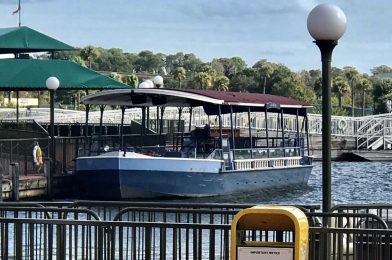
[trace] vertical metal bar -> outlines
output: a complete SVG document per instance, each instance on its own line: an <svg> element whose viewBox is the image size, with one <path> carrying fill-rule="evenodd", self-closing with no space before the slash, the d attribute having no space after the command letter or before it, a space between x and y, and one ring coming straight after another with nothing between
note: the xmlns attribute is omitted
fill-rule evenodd
<svg viewBox="0 0 392 260"><path fill-rule="evenodd" d="M307 112L305 115L305 129L307 141L307 155L310 156L310 150L309 135L309 122Z"/></svg>
<svg viewBox="0 0 392 260"><path fill-rule="evenodd" d="M146 227L145 230L145 236L144 253L145 260L151 260L151 245L152 237L151 239L152 233L152 228L150 227Z"/></svg>
<svg viewBox="0 0 392 260"><path fill-rule="evenodd" d="M62 172L65 173L67 172L67 150L68 152L67 147L67 138L64 138L60 141L62 141L62 150L63 156L62 161L63 159L62 166Z"/></svg>
<svg viewBox="0 0 392 260"><path fill-rule="evenodd" d="M51 158L51 165L50 170L48 176L48 195L50 199L53 195L53 178L56 171L56 146L54 128L54 106L55 92L54 90L50 90L50 130L51 144L50 148Z"/></svg>
<svg viewBox="0 0 392 260"><path fill-rule="evenodd" d="M191 131L192 123L192 119L193 107L190 107L189 110L189 122L188 131L190 132Z"/></svg>
<svg viewBox="0 0 392 260"><path fill-rule="evenodd" d="M16 100L17 98L16 105L16 123L19 124L19 91L16 91Z"/></svg>
<svg viewBox="0 0 392 260"><path fill-rule="evenodd" d="M96 232L98 236L97 247L97 251L96 249L97 257L96 255L95 259L102 260L105 253L104 250L103 242L104 238L104 230L103 232L104 227L102 226L96 226Z"/></svg>
<svg viewBox="0 0 392 260"><path fill-rule="evenodd" d="M233 109L231 105L230 108L230 119L231 129L232 141L232 145L233 157L232 159L234 162L235 158L235 135L233 125ZM234 163L234 170L236 166Z"/></svg>
<svg viewBox="0 0 392 260"><path fill-rule="evenodd" d="M22 260L23 258L23 236L22 232L23 228L22 223L15 223L15 260Z"/></svg>
<svg viewBox="0 0 392 260"><path fill-rule="evenodd" d="M303 151L300 138L299 127L300 127L299 124L299 111L297 107L296 112L296 129L297 139L296 137L297 141L297 146L299 150L299 156L303 156Z"/></svg>
<svg viewBox="0 0 392 260"><path fill-rule="evenodd" d="M121 150L124 151L125 151L124 142L124 120L125 110L125 106L121 106L121 119L120 134L121 132L120 136Z"/></svg>
<svg viewBox="0 0 392 260"><path fill-rule="evenodd" d="M268 119L268 109L266 104L265 109L265 124L266 132L265 130L266 137L266 141L267 153L267 157L270 158L269 140L269 136Z"/></svg>
<svg viewBox="0 0 392 260"><path fill-rule="evenodd" d="M251 155L251 159L253 159L253 144L251 124L251 109L249 105L248 110L248 120L249 124L248 128L249 138L250 145Z"/></svg>
<svg viewBox="0 0 392 260"><path fill-rule="evenodd" d="M100 123L99 139L98 150L98 156L100 153L102 145L103 146L102 142L103 143L102 139L103 131L103 115L105 107L105 105L101 105L99 106L100 108L100 120L99 125Z"/></svg>
<svg viewBox="0 0 392 260"><path fill-rule="evenodd" d="M321 40L316 41L316 45L320 48L321 53L322 67L322 159L323 191L323 212L328 212L331 208L331 140L331 72L331 67L332 53L334 48L337 44L337 41Z"/></svg>
<svg viewBox="0 0 392 260"><path fill-rule="evenodd" d="M12 169L13 169L12 174L12 192L13 198L15 201L19 201L19 173L20 175L19 168L19 163L13 162L15 163L11 163Z"/></svg>
<svg viewBox="0 0 392 260"><path fill-rule="evenodd" d="M85 106L86 111L85 116L85 125L84 138L85 136L84 141L84 154L85 156L89 153L85 152L87 151L88 138L89 134L88 128L89 114L90 106L91 105L87 104Z"/></svg>
<svg viewBox="0 0 392 260"><path fill-rule="evenodd" d="M159 135L161 136L163 132L163 117L165 109L166 108L162 106L160 110L161 118L160 116L160 120Z"/></svg>

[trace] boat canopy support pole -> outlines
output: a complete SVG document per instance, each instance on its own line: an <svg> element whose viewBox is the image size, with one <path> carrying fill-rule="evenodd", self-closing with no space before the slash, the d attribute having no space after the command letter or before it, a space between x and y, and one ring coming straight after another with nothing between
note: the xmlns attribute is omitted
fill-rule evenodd
<svg viewBox="0 0 392 260"><path fill-rule="evenodd" d="M126 107L125 106L121 106L121 122L120 131L121 135L120 136L121 146L121 150L124 151L125 151L124 142L124 121L125 111Z"/></svg>
<svg viewBox="0 0 392 260"><path fill-rule="evenodd" d="M183 140L183 135L180 135L181 127L181 120L183 107L179 107L178 109L179 111L178 116L179 114L178 121L177 130L176 147L176 151L179 151L179 146L180 144L182 148ZM181 140L181 143L178 142ZM180 140L178 139L181 138Z"/></svg>
<svg viewBox="0 0 392 260"><path fill-rule="evenodd" d="M146 125L147 129L150 129L150 108L148 107L146 108L147 112Z"/></svg>
<svg viewBox="0 0 392 260"><path fill-rule="evenodd" d="M98 154L100 154L101 149L100 149L102 146L103 140L102 142L103 128L103 116L104 110L106 106L107 105L102 105L98 106L100 107L100 126L99 141Z"/></svg>
<svg viewBox="0 0 392 260"><path fill-rule="evenodd" d="M162 106L160 110L160 115L161 115L160 119L159 134L160 135L162 135L163 129L163 117L165 109L166 108Z"/></svg>
<svg viewBox="0 0 392 260"><path fill-rule="evenodd" d="M284 115L283 108L281 108L280 115L281 115L280 122L281 128L282 140L282 144L284 157L286 157L285 140L285 134L284 127L285 129L284 122Z"/></svg>
<svg viewBox="0 0 392 260"><path fill-rule="evenodd" d="M223 150L222 141L223 143L222 137L223 133L222 132L222 124L221 111L221 107L222 106L218 105L218 113L219 129L219 140L221 148L221 159L222 163L221 167L222 171L224 169L223 154Z"/></svg>
<svg viewBox="0 0 392 260"><path fill-rule="evenodd" d="M143 145L143 141L145 133L146 123L146 107L141 107L142 113L141 127L140 132L140 147L142 150Z"/></svg>
<svg viewBox="0 0 392 260"><path fill-rule="evenodd" d="M235 135L234 130L233 113L233 108L234 107L230 106L230 121L231 127L232 143L233 158L233 162L235 159Z"/></svg>
<svg viewBox="0 0 392 260"><path fill-rule="evenodd" d="M89 135L88 131L88 127L89 115L90 106L91 105L87 104L85 106L85 125L84 138L85 136L84 145L84 155L87 155L86 152L88 140L88 135Z"/></svg>
<svg viewBox="0 0 392 260"><path fill-rule="evenodd" d="M248 107L248 124L249 122L248 127L249 137L250 145L251 155L251 159L253 159L253 142L252 138L251 119L251 109L252 108Z"/></svg>
<svg viewBox="0 0 392 260"><path fill-rule="evenodd" d="M159 110L159 106L157 106L156 109L156 123L155 130L157 134L159 130L159 121L160 123L159 116L159 112L160 114Z"/></svg>
<svg viewBox="0 0 392 260"><path fill-rule="evenodd" d="M308 154L306 155L310 156L310 150L309 135L309 125L308 116L306 112L305 117L305 130L307 141L307 152Z"/></svg>
<svg viewBox="0 0 392 260"><path fill-rule="evenodd" d="M189 110L189 126L188 130L190 133L192 124L192 119L193 107L190 107Z"/></svg>
<svg viewBox="0 0 392 260"><path fill-rule="evenodd" d="M181 130L181 119L182 115L183 107L179 107L179 114L178 123L177 132L180 132Z"/></svg>
<svg viewBox="0 0 392 260"><path fill-rule="evenodd" d="M299 147L299 149L300 155L298 156L303 156L303 154L300 143L300 139L299 126L300 128L299 123L299 112L297 107L296 112L296 124L297 140L297 147Z"/></svg>
<svg viewBox="0 0 392 260"><path fill-rule="evenodd" d="M265 121L266 137L266 141L267 153L267 157L270 158L269 140L269 136L268 119L268 110L266 105L265 107Z"/></svg>

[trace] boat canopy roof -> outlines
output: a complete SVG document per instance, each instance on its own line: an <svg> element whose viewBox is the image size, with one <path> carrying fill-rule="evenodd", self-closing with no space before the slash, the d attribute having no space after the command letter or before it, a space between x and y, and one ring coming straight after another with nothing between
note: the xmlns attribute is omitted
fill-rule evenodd
<svg viewBox="0 0 392 260"><path fill-rule="evenodd" d="M206 90L180 89L137 88L139 89L128 89L106 90L90 95L83 97L81 101L85 104L96 105L117 105L131 107L148 107L152 106L175 107L194 107L203 106L205 112L209 115L219 115L219 105L222 114L233 112L261 112L267 110L270 112L279 112L283 111L286 114L298 114L302 116L306 114L306 109L312 106L302 101L280 96L266 94L233 92Z"/></svg>

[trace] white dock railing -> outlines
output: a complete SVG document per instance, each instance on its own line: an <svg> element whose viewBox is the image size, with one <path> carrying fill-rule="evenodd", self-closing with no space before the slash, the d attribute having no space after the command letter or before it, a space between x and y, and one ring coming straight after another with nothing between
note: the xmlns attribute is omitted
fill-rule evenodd
<svg viewBox="0 0 392 260"><path fill-rule="evenodd" d="M356 137L357 141L357 149L371 149L390 148L392 141L392 113L360 117L354 117L332 116L331 121L331 134L335 136L345 136ZM85 111L80 111L59 109L55 109L55 123L62 124L70 124L75 123L84 124L85 120ZM23 109L19 109L19 120L34 120L39 123L49 123L50 119L49 114L49 108L39 108ZM192 113L192 127L203 126L209 123L213 126L218 126L218 116L206 116L201 108L195 108ZM322 116L318 114L308 114L309 124L309 133L322 135ZM108 124L121 124L121 110L105 110L103 116L103 123ZM266 121L263 113L251 113L251 128L254 130L265 130ZM129 124L132 120L137 121L141 121L141 108L133 108L131 109L126 109L125 114L124 122ZM270 131L277 131L281 130L279 114L268 113L268 127ZM242 114L237 114L233 116L236 128L241 129L248 129L249 124L247 113ZM16 109L4 108L0 110L0 121L16 121ZM296 132L296 117L292 115L284 115L284 127L286 132ZM179 113L177 108L165 108L164 119L178 120ZM91 111L89 114L89 123L93 123L98 124L100 120L100 111ZM190 115L188 108L183 108L181 119L184 121L185 125L189 125ZM224 115L222 121L223 127L230 127L231 123L230 115ZM157 111L154 107L149 110L150 119L157 119ZM303 117L299 117L300 132L303 132Z"/></svg>

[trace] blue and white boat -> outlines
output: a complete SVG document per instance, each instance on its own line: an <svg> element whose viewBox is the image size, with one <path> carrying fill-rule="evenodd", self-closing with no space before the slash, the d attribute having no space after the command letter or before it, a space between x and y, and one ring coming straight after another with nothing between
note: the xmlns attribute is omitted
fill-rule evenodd
<svg viewBox="0 0 392 260"><path fill-rule="evenodd" d="M215 133L209 126L178 135L180 141L172 139L170 144L165 147L160 146L154 153L148 153L140 147L132 149L140 152L120 150L93 156L76 158L76 175L80 191L86 196L109 199L123 199L172 196L191 197L213 196L275 188L290 187L307 184L312 168L312 157L309 150L309 140L307 130L307 111L308 105L301 101L278 96L249 93L223 92L202 90L168 89L131 89L129 90L110 90L87 96L82 100L86 104L104 104L131 107L147 107L158 106L163 112L165 107L188 107L190 112L194 107L202 107L208 116L216 116L218 124ZM280 130L273 133L273 138L267 123L263 132L257 131L257 136L251 126L252 120L259 115L267 119L269 113L277 113ZM236 129L233 123L229 129L222 128L222 118L225 114L229 116L232 124L233 116L242 113L248 116L248 128L240 130ZM287 115L294 117L296 124L296 131L287 131L285 124ZM155 134L165 136L159 131Z"/></svg>

